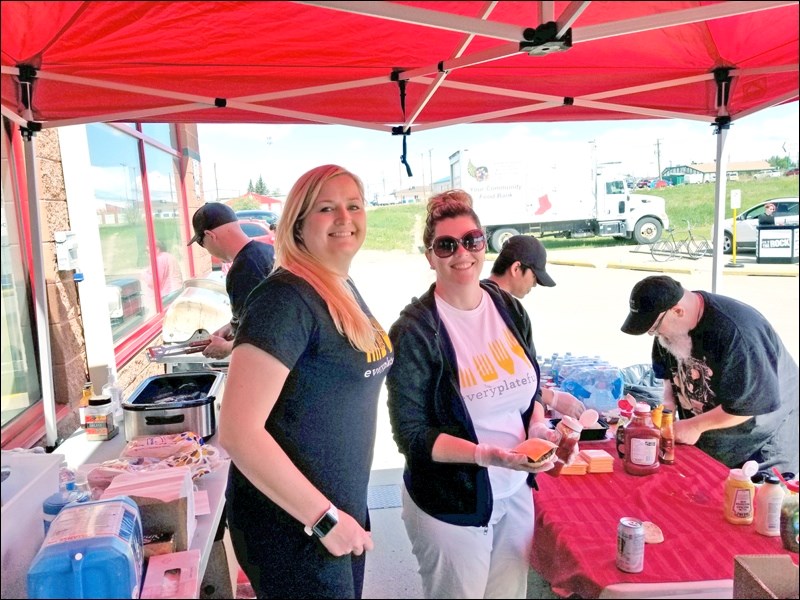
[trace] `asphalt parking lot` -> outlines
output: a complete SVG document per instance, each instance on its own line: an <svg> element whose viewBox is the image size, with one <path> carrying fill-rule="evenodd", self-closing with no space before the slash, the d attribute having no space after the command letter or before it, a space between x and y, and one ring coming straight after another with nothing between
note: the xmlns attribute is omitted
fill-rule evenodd
<svg viewBox="0 0 800 600"><path fill-rule="evenodd" d="M708 256L692 262L686 258L657 264L648 253L636 252L636 246L622 247L553 251L548 254L548 271L558 284L552 288L537 287L522 301L532 319L534 340L538 355L545 356L569 351L576 355L598 355L611 363L621 367L648 361L652 340L649 336L628 336L618 330L627 313L629 293L634 284L646 276L663 272L678 280L685 288L712 290L712 259ZM742 268L725 268L717 291L754 306L773 323L793 357L798 361L799 322L798 265L757 265L753 256L741 255L736 257ZM351 275L376 318L387 330L410 299L423 293L435 279L423 254L397 251L386 252L362 250L353 262ZM391 437L384 392L382 396L373 469L401 468L403 462ZM487 261L483 274L488 275L492 262Z"/></svg>

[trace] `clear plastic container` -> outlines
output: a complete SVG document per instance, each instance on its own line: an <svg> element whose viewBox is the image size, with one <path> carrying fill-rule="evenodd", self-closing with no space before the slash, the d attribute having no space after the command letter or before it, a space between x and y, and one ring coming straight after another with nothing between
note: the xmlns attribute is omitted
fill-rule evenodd
<svg viewBox="0 0 800 600"><path fill-rule="evenodd" d="M103 441L111 439L119 432L114 420L111 398L107 396L93 396L89 401L89 405L86 410L86 428L87 440L92 441Z"/></svg>
<svg viewBox="0 0 800 600"><path fill-rule="evenodd" d="M122 388L118 385L116 375L113 367L109 366L108 369L107 382L102 389L102 395L107 396L111 398L112 412L115 423L119 424L123 421L122 400Z"/></svg>
<svg viewBox="0 0 800 600"><path fill-rule="evenodd" d="M545 472L552 476L558 477L577 443L578 443L583 426L579 421L569 416L564 416L556 427L559 437L558 446L556 450L556 459L553 468Z"/></svg>
<svg viewBox="0 0 800 600"><path fill-rule="evenodd" d="M787 492L783 498L781 508L780 529L782 542L785 549L791 552L798 553L799 546L798 541L798 534L799 528L798 521L800 509L799 510L798 481L787 481Z"/></svg>

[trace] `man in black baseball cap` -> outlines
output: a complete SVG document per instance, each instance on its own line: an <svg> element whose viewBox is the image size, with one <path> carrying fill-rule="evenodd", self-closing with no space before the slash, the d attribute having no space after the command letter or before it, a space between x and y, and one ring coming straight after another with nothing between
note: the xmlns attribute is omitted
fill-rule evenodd
<svg viewBox="0 0 800 600"><path fill-rule="evenodd" d="M557 284L546 271L546 250L538 239L527 235L514 235L506 241L493 265L489 278L483 281L493 284L517 298L521 299L529 293L532 288L539 284L546 287L552 287ZM568 392L553 390L553 394L541 398L546 405L562 414L577 418L586 410L584 404Z"/></svg>
<svg viewBox="0 0 800 600"><path fill-rule="evenodd" d="M521 300L536 284L551 288L557 284L546 271L546 250L539 240L531 236L525 235L517 235L511 237L506 241L493 265L489 280Z"/></svg>
<svg viewBox="0 0 800 600"><path fill-rule="evenodd" d="M623 332L635 335L648 333L654 336L651 357L654 376L664 381L663 404L676 410L674 433L676 443L694 445L730 468L739 468L748 460L755 460L762 471L777 467L781 471L798 472L798 366L768 320L754 308L735 299L701 290L685 290L678 282L667 276L650 276L637 283L631 291L628 316L621 328Z"/></svg>
<svg viewBox="0 0 800 600"><path fill-rule="evenodd" d="M199 208L194 214L192 220L193 228L195 233L187 245L188 246L196 242L202 247L206 231L211 231L221 226L238 220L234 211L227 205L217 202L212 203L207 203Z"/></svg>
<svg viewBox="0 0 800 600"><path fill-rule="evenodd" d="M631 293L629 303L630 312L621 328L624 333L635 335L641 335L651 330L661 314L678 304L685 292L680 283L667 276L652 276L644 279L635 285Z"/></svg>
<svg viewBox="0 0 800 600"><path fill-rule="evenodd" d="M229 297L232 316L231 321L211 334L211 341L203 351L203 355L210 358L222 359L232 354L233 340L238 327L239 319L243 312L246 299L254 288L269 275L274 265L274 248L265 242L250 239L242 229L234 211L223 203L207 203L199 208L193 215L192 221L195 234L188 245L196 242L205 250L224 263L230 263L230 267L226 275L226 290Z"/></svg>

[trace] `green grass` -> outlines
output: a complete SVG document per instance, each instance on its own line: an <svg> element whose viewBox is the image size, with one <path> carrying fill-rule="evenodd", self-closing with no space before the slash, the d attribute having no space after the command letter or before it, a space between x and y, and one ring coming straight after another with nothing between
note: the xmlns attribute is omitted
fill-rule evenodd
<svg viewBox="0 0 800 600"><path fill-rule="evenodd" d="M686 231L686 219L691 222L693 231L710 238L714 219L714 204L715 184L690 184L657 190L640 190L636 192L660 196L665 200L666 210L672 225L676 230ZM798 176L727 182L727 196L725 200L725 219L734 216L730 205L730 190L741 190L741 207L738 212L745 210L754 205L773 198L798 196Z"/></svg>
<svg viewBox="0 0 800 600"><path fill-rule="evenodd" d="M368 228L364 248L376 250L396 250L413 251L416 227L421 237L426 212L424 203L409 204L375 207L368 210Z"/></svg>
<svg viewBox="0 0 800 600"><path fill-rule="evenodd" d="M371 208L368 213L368 233L364 249L415 251L415 226L421 235L425 217L425 203L411 204ZM710 184L690 184L657 190L636 190L636 193L649 194L662 197L665 201L667 213L676 232L685 232L687 219L695 233L710 239L714 218L714 201L715 185ZM730 190L741 190L742 205L739 212L771 198L798 196L798 176L727 182L727 192L725 218L731 217L730 200ZM620 245L620 240L604 237L573 239L548 237L541 240L549 249L560 249L586 246L597 247Z"/></svg>

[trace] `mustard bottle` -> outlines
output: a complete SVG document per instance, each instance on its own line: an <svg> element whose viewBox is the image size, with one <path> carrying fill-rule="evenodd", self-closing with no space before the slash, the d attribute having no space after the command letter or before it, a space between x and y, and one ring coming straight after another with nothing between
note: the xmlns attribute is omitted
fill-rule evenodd
<svg viewBox="0 0 800 600"><path fill-rule="evenodd" d="M754 514L754 499L755 487L750 478L758 471L758 464L754 461L747 461L740 469L731 469L724 488L724 516L728 522L738 525L748 525L753 522Z"/></svg>

